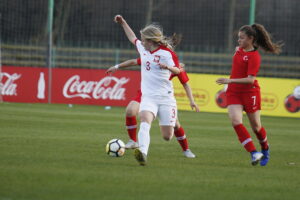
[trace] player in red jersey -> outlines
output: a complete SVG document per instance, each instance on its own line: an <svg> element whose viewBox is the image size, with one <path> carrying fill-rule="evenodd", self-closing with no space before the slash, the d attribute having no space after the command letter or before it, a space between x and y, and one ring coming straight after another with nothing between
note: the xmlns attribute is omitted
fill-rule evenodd
<svg viewBox="0 0 300 200"><path fill-rule="evenodd" d="M129 142L124 146L129 149L138 147L136 135L137 126L137 122L136 117L138 114L142 95L141 90L138 90L137 95L129 103L126 108L126 126L129 138L130 138ZM195 158L195 156L189 148L188 142L183 127L181 126L177 116L176 123L174 129L174 134L183 151L184 156L188 158ZM199 112L199 109L193 98L191 89L188 83L189 79L184 69L184 64L180 63L181 69L181 73L177 75L173 75L169 78L171 79L177 76L184 88L189 99L191 108L198 112ZM141 59L132 59L123 62L118 65L109 68L106 73L111 73L115 72L119 68L125 68L130 66L141 65Z"/></svg>
<svg viewBox="0 0 300 200"><path fill-rule="evenodd" d="M258 72L260 67L261 59L257 48L262 48L264 51L279 54L281 50L281 45L272 42L270 35L262 25L258 24L250 25L246 25L241 27L238 34L238 41L239 45L233 57L233 61L231 75L229 79L225 78L220 78L215 81L219 84L228 84L228 88L226 92L229 117L239 140L246 150L251 153L251 159L252 165L256 165L259 161L261 166L265 166L269 160L269 148L266 131L262 126L260 116L261 104L260 87L256 78ZM252 129L260 143L262 151L261 152L257 152L253 142L249 133L242 122L243 114L243 110L246 112Z"/></svg>

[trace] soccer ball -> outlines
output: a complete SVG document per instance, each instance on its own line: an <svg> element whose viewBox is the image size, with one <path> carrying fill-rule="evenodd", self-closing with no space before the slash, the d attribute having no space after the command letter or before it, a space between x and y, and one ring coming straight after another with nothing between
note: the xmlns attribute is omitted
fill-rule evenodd
<svg viewBox="0 0 300 200"><path fill-rule="evenodd" d="M106 146L106 153L111 156L114 157L120 157L124 155L125 151L125 145L123 141L119 139L113 139L109 141Z"/></svg>

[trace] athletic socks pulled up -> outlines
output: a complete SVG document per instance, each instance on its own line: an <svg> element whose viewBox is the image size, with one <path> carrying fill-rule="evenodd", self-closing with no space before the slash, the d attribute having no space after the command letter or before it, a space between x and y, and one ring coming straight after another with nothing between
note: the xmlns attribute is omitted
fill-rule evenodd
<svg viewBox="0 0 300 200"><path fill-rule="evenodd" d="M146 155L148 154L148 151L150 143L150 131L151 125L145 122L141 122L140 127L138 134L138 138L139 150Z"/></svg>
<svg viewBox="0 0 300 200"><path fill-rule="evenodd" d="M262 150L268 150L268 147L267 134L263 126L258 132L256 130L255 132L256 136L260 143Z"/></svg>
<svg viewBox="0 0 300 200"><path fill-rule="evenodd" d="M257 150L256 149L249 133L243 124L239 124L239 125L234 126L234 128L239 140L244 147L248 152L252 152Z"/></svg>
<svg viewBox="0 0 300 200"><path fill-rule="evenodd" d="M137 128L137 121L135 116L130 117L126 116L126 126L129 138L134 141L136 142L137 140L136 136Z"/></svg>
<svg viewBox="0 0 300 200"><path fill-rule="evenodd" d="M182 127L178 128L180 129L174 130L174 134L177 139L177 140L181 147L183 151L186 151L188 148L189 150L188 143L185 133L184 129Z"/></svg>

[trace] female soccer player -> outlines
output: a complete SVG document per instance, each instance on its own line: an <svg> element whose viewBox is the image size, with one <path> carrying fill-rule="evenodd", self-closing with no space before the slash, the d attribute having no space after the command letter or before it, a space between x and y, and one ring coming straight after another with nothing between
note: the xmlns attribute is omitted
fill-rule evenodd
<svg viewBox="0 0 300 200"><path fill-rule="evenodd" d="M130 101L126 108L126 126L129 138L130 138L129 142L124 146L128 149L133 149L138 147L136 136L137 124L136 116L137 116L141 100L142 92L139 90L135 98ZM195 158L195 156L189 148L187 139L183 127L181 126L177 116L176 123L174 129L174 134L183 151L184 156L188 158ZM199 112L199 109L193 98L191 89L188 83L189 79L184 69L184 64L180 62L181 72L177 76L184 88L189 99L191 108L198 112ZM105 72L110 74L114 72L120 68L125 68L130 66L141 65L141 59L132 59L123 62L117 65L111 67ZM176 76L171 76L170 80L171 79Z"/></svg>
<svg viewBox="0 0 300 200"><path fill-rule="evenodd" d="M246 150L251 153L251 161L252 165L256 165L259 161L261 166L265 166L269 160L269 148L266 131L262 126L260 116L261 104L260 87L256 78L256 76L259 70L261 61L258 49L260 47L267 52L278 54L281 52L281 45L272 42L269 34L263 26L259 24L254 24L250 26L246 25L241 27L238 34L238 41L239 45L233 57L233 61L231 75L229 79L225 78L220 78L215 81L219 84L228 84L228 88L226 92L228 107L228 111L230 120L239 140ZM257 152L253 142L249 133L242 122L243 110L246 112L252 129L260 143L262 151L261 152Z"/></svg>
<svg viewBox="0 0 300 200"><path fill-rule="evenodd" d="M136 36L123 17L118 14L115 18L115 22L119 23L123 28L126 35L130 42L135 45L140 55L141 61L141 85L142 97L139 111L140 121L140 128L138 134L138 141L139 147L135 149L135 158L141 165L145 165L147 157L150 140L150 129L152 121L158 116L159 118L161 132L164 139L168 141L172 138L175 124L177 117L177 110L176 101L174 97L173 85L169 78L172 74L179 74L180 72L178 59L176 54L171 50L172 46L171 42L172 38L166 38L159 27L154 25L148 25L140 31L142 41L138 40Z"/></svg>

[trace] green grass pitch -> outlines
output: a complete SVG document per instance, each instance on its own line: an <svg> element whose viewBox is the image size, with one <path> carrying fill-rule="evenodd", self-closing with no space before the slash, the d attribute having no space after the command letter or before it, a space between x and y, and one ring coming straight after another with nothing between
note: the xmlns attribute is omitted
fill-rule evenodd
<svg viewBox="0 0 300 200"><path fill-rule="evenodd" d="M124 124L124 108L113 107L110 111L103 108L105 107L76 105L69 107L65 105L0 103L0 200L93 200L97 199L106 200L133 200L137 199L150 200L156 199L160 200L213 199L245 200L262 199L299 199L300 193L300 120L291 118L262 117L262 121L268 133L268 138L271 145L271 159L267 167L251 166L249 154L245 151L239 143L226 114L185 112L179 110L179 119L187 134L191 150L198 156L194 159L184 158L175 137L169 142L164 141L160 134L157 120L153 124L151 130L151 141L148 159L148 165L144 167L138 165L133 156L133 150L127 150L122 158L113 158L105 154L105 145L110 139L118 138L127 143L127 136ZM249 125L245 117L245 123L249 131ZM252 135L258 148L258 144L254 135Z"/></svg>

